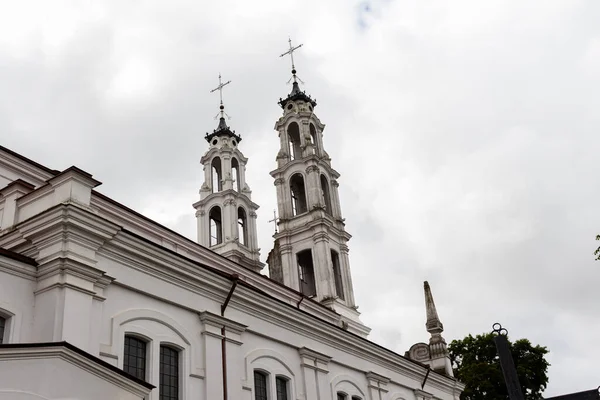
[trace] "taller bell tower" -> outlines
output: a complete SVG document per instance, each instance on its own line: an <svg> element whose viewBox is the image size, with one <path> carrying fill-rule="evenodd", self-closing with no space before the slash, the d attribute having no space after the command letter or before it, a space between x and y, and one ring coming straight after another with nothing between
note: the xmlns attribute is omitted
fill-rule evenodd
<svg viewBox="0 0 600 400"><path fill-rule="evenodd" d="M276 159L277 168L270 173L276 186L279 220L277 225L278 231L274 234L275 244L267 259L271 278L282 283L331 308L343 316L343 326L366 337L369 330L360 320L354 298L347 243L351 236L345 229L338 193L338 179L341 175L331 166L331 160L324 147L323 134L325 126L314 112L317 102L299 88L292 53L301 46L293 47L290 39L290 50L283 54L292 56L292 90L287 97L278 101L284 113L276 123L274 128L279 134L280 146Z"/></svg>
<svg viewBox="0 0 600 400"><path fill-rule="evenodd" d="M246 164L248 160L238 148L242 138L227 126L222 98L222 88L231 82L223 83L219 74L219 86L210 92L219 91L221 97L218 127L211 133L207 133L205 138L210 147L200 160L204 167L204 181L200 190L200 200L192 205L196 210L196 214L198 226L198 243L258 273L265 265L259 261L260 253L257 237L256 212L259 206L251 201L251 191L245 179Z"/></svg>

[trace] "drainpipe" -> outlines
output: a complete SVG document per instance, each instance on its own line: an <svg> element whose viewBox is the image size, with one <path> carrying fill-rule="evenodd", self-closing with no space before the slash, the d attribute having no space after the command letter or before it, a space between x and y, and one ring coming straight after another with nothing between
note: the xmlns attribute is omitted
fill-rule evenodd
<svg viewBox="0 0 600 400"><path fill-rule="evenodd" d="M222 341L222 363L223 385L223 399L226 400L228 399L227 383L227 369L226 346L226 331L224 325L221 329ZM233 282L232 286L226 298L225 303L221 305L221 316L223 317L226 309L230 301L233 294L238 283L239 276L236 273L231 276Z"/></svg>

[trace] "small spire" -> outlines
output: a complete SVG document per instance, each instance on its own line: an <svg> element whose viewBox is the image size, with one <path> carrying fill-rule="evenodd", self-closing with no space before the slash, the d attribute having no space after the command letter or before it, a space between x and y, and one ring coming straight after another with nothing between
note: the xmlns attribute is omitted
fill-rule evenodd
<svg viewBox="0 0 600 400"><path fill-rule="evenodd" d="M425 299L426 305L426 312L427 318L426 325L427 331L431 334L440 334L443 330L443 325L440 320L438 315L431 291L430 287L427 281L425 281L424 284Z"/></svg>
<svg viewBox="0 0 600 400"><path fill-rule="evenodd" d="M220 95L220 100L219 113L216 117L220 117L219 122L217 129L218 130L224 129L228 129L227 125L225 121L225 116L229 117L224 110L223 98L222 94L223 88L227 85L231 83L231 79L223 84L222 79L220 72L219 74L219 85L214 89L209 92L213 93L218 90Z"/></svg>

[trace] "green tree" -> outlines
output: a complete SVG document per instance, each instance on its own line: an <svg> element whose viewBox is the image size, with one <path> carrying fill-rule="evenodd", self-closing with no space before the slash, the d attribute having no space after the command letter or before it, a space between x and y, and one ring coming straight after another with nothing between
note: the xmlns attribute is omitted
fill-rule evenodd
<svg viewBox="0 0 600 400"><path fill-rule="evenodd" d="M474 336L470 335L461 340L453 340L448 347L456 378L467 386L461 396L461 400L507 400L508 396L492 333ZM547 371L549 364L544 357L548 352L547 347L533 346L528 339L519 339L513 343L509 342L518 377L526 399L531 400L543 399L542 394L548 383Z"/></svg>

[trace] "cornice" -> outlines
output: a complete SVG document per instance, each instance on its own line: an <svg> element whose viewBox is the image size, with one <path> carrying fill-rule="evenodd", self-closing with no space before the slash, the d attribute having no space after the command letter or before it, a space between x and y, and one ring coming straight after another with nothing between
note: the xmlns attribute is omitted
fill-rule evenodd
<svg viewBox="0 0 600 400"><path fill-rule="evenodd" d="M244 156L237 146L234 148L229 147L223 148L219 148L213 147L206 151L206 152L202 157L200 161L201 164L205 165L210 162L212 162L212 158L216 156L221 156L222 153L226 153L233 154L238 160L241 164L246 165L248 161L248 158Z"/></svg>
<svg viewBox="0 0 600 400"><path fill-rule="evenodd" d="M300 158L287 163L282 166L275 169L270 172L270 175L274 178L287 175L292 169L294 173L295 172L303 172L308 162L314 162L313 166L315 166L322 170L326 171L329 176L330 180L337 180L341 175L326 162L324 158L319 156L315 154L313 154L306 157Z"/></svg>
<svg viewBox="0 0 600 400"><path fill-rule="evenodd" d="M0 361L36 360L51 359L60 359L91 374L135 395L143 398L148 395L150 391L154 386L129 375L115 367L65 342L58 343L46 343L24 344L0 345Z"/></svg>
<svg viewBox="0 0 600 400"><path fill-rule="evenodd" d="M247 326L237 322L207 311L199 312L199 317L201 322L206 325L210 325L214 327L220 328L224 328L228 331L240 335L246 330Z"/></svg>
<svg viewBox="0 0 600 400"><path fill-rule="evenodd" d="M289 113L285 114L277 120L274 126L274 130L279 131L279 129L288 125L289 123L294 122L300 123L307 120L314 123L319 132L321 132L324 130L325 126L316 115L314 112L306 111L307 112Z"/></svg>
<svg viewBox="0 0 600 400"><path fill-rule="evenodd" d="M6 273L22 278L34 281L36 280L37 271L37 267L29 264L0 255L0 272Z"/></svg>
<svg viewBox="0 0 600 400"><path fill-rule="evenodd" d="M222 205L223 202L230 200L241 202L245 205L250 209L254 210L258 210L260 206L252 201L247 195L242 192L239 192L232 189L228 189L217 192L214 192L210 194L205 198L194 203L193 206L196 210L210 207L214 205ZM225 199L226 197L230 197L229 199Z"/></svg>

